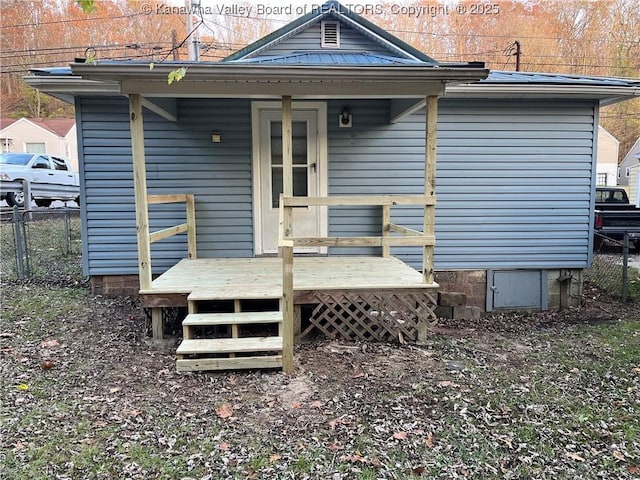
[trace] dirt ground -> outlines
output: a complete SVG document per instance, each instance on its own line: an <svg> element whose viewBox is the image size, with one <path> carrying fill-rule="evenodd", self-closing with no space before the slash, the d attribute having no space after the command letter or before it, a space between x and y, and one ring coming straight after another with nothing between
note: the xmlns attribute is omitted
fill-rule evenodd
<svg viewBox="0 0 640 480"><path fill-rule="evenodd" d="M560 312L497 314L474 322L440 320L425 343L404 345L336 341L318 338L296 345L296 373L288 376L276 371L176 373L174 352L178 341L154 342L147 337L148 322L134 299L91 296L84 286L3 285L3 318L1 334L2 418L1 457L7 478L164 478L168 479L267 478L371 479L383 478L637 478L640 461L640 342L637 336L640 306L625 306L601 296L597 290L587 291L583 308Z"/></svg>

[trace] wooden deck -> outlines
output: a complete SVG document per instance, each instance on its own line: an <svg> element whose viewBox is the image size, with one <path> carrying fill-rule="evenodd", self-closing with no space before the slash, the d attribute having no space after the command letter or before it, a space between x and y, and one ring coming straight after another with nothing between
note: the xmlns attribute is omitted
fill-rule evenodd
<svg viewBox="0 0 640 480"><path fill-rule="evenodd" d="M153 281L151 289L141 290L144 306L154 307L186 305L188 295L228 299L256 299L281 298L283 294L282 279L282 258L232 258L184 259ZM425 284L421 273L394 257L296 257L294 261L294 290L296 303L304 303L304 298L311 293L344 291L437 290L438 284Z"/></svg>

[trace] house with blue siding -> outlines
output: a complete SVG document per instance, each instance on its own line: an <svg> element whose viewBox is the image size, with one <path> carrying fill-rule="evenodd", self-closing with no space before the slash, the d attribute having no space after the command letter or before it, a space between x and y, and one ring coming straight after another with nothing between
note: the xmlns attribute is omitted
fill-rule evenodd
<svg viewBox="0 0 640 480"><path fill-rule="evenodd" d="M591 262L599 106L640 96L640 80L519 72L488 72L480 62L443 64L389 34L336 2L332 1L219 62L169 62L154 66L138 62L73 63L69 68L34 70L27 83L76 105L81 175L84 269L97 293L138 290L152 312L155 336L162 337L162 308L185 305L190 311L183 324L184 341L177 351L179 370L276 366L291 370L293 338L316 329L327 335L354 338L419 338L437 315L471 316L497 309L554 309L579 304L583 271ZM273 325L273 339L264 347L238 332L253 322ZM227 338L202 339L202 327L225 326ZM182 67L187 72L183 79L168 85L167 74Z"/></svg>

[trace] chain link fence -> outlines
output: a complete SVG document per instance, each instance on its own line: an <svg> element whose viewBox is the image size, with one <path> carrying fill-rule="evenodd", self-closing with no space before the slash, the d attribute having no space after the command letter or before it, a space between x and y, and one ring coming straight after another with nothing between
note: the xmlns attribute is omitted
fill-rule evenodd
<svg viewBox="0 0 640 480"><path fill-rule="evenodd" d="M627 233L623 241L613 239L595 232L593 260L592 267L585 270L585 281L605 291L612 296L625 302L640 302L640 252L633 248L632 238Z"/></svg>
<svg viewBox="0 0 640 480"><path fill-rule="evenodd" d="M0 224L0 276L7 281L22 279L40 280L50 283L74 283L83 281L82 268L82 253L80 212L78 208L65 207L20 211L16 208L9 210L3 209ZM596 233L592 268L585 270L585 281L605 291L612 296L626 302L640 302L640 249L634 249L633 245L638 239L626 237L625 241L618 241Z"/></svg>
<svg viewBox="0 0 640 480"><path fill-rule="evenodd" d="M82 255L80 209L64 207L21 211L16 208L10 211L3 210L0 225L0 242L1 250L0 274L4 280L34 279L55 283L79 282L83 280L82 271Z"/></svg>

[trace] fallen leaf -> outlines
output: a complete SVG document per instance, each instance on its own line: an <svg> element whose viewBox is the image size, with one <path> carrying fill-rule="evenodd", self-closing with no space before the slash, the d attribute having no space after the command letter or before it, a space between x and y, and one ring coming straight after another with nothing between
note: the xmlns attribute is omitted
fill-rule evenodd
<svg viewBox="0 0 640 480"><path fill-rule="evenodd" d="M328 422L328 424L331 430L334 430L338 424L347 424L348 422L349 421L343 418L345 417L339 417L335 419Z"/></svg>
<svg viewBox="0 0 640 480"><path fill-rule="evenodd" d="M615 458L619 460L624 461L625 459L624 455L620 452L616 450L615 449L612 453L612 454Z"/></svg>
<svg viewBox="0 0 640 480"><path fill-rule="evenodd" d="M343 448L338 444L339 443L334 442L327 447L327 448L332 451L335 452Z"/></svg>
<svg viewBox="0 0 640 480"><path fill-rule="evenodd" d="M639 473L640 473L640 469L638 466L631 464L627 466L627 470L632 474L635 475Z"/></svg>
<svg viewBox="0 0 640 480"><path fill-rule="evenodd" d="M99 428L103 428L107 426L108 424L108 422L104 421L97 421L95 422L94 422L93 426Z"/></svg>
<svg viewBox="0 0 640 480"><path fill-rule="evenodd" d="M324 404L320 401L315 401L310 404L311 409L312 408L322 408Z"/></svg>
<svg viewBox="0 0 640 480"><path fill-rule="evenodd" d="M295 409L299 409L302 408L302 404L298 402L293 402L291 405L291 407Z"/></svg>
<svg viewBox="0 0 640 480"><path fill-rule="evenodd" d="M360 370L360 371L353 373L351 378L353 379L365 377L365 375L366 375L364 371Z"/></svg>
<svg viewBox="0 0 640 480"><path fill-rule="evenodd" d="M121 387L113 387L110 389L110 393L116 393L120 391L121 391Z"/></svg>
<svg viewBox="0 0 640 480"><path fill-rule="evenodd" d="M132 411L127 411L126 414L131 417L135 417L134 418L142 414L142 411L140 410L130 410Z"/></svg>
<svg viewBox="0 0 640 480"><path fill-rule="evenodd" d="M445 380L437 383L437 386L442 387L444 387L455 386L455 385L453 381Z"/></svg>
<svg viewBox="0 0 640 480"><path fill-rule="evenodd" d="M51 348L59 346L59 341L55 339L51 339L51 340L44 341L39 345L43 348Z"/></svg>
<svg viewBox="0 0 640 480"><path fill-rule="evenodd" d="M421 466L419 466L412 469L412 474L416 476L422 476L425 472L425 467Z"/></svg>
<svg viewBox="0 0 640 480"><path fill-rule="evenodd" d="M29 390L29 386L26 384L23 383L18 385L17 386L16 388L20 391L25 391Z"/></svg>
<svg viewBox="0 0 640 480"><path fill-rule="evenodd" d="M393 435L393 438L399 440L405 440L407 437L407 432L401 431L397 432L396 431Z"/></svg>
<svg viewBox="0 0 640 480"><path fill-rule="evenodd" d="M215 409L216 414L221 418L223 418L223 419L232 417L233 413L232 408L229 404L224 404L219 407Z"/></svg>
<svg viewBox="0 0 640 480"><path fill-rule="evenodd" d="M565 455L569 458L577 461L584 462L585 460L584 458L579 455L575 453L574 453L569 452Z"/></svg>
<svg viewBox="0 0 640 480"><path fill-rule="evenodd" d="M278 461L282 458L281 455L277 454L274 454L269 457L269 459L270 463L274 463Z"/></svg>
<svg viewBox="0 0 640 480"><path fill-rule="evenodd" d="M640 367L636 367L632 369L631 372L636 373L640 373Z"/></svg>
<svg viewBox="0 0 640 480"><path fill-rule="evenodd" d="M365 458L358 454L353 454L355 455L347 455L342 458L343 461L348 461L346 462L354 463L358 462L363 463Z"/></svg>
<svg viewBox="0 0 640 480"><path fill-rule="evenodd" d="M430 448L433 448L435 443L434 440L434 436L432 432L429 432L426 439L424 439L424 443Z"/></svg>
<svg viewBox="0 0 640 480"><path fill-rule="evenodd" d="M223 442L219 444L219 448L223 451L229 451L230 447L230 446L227 442Z"/></svg>

